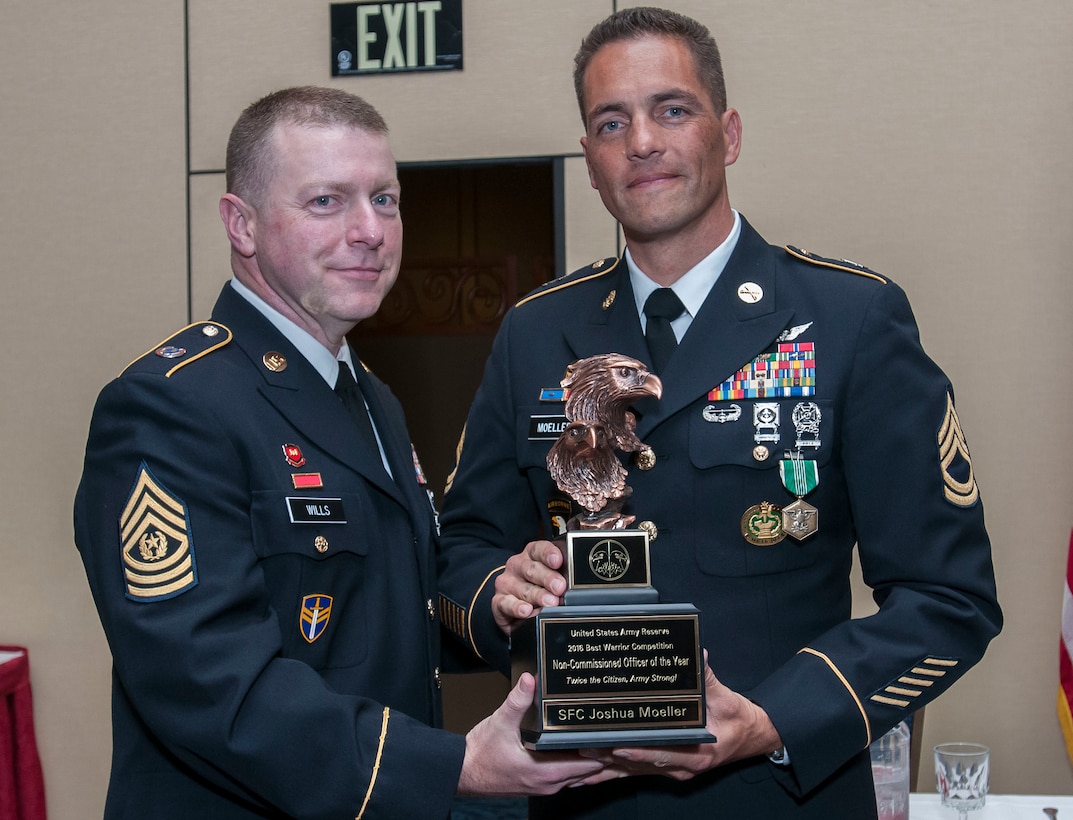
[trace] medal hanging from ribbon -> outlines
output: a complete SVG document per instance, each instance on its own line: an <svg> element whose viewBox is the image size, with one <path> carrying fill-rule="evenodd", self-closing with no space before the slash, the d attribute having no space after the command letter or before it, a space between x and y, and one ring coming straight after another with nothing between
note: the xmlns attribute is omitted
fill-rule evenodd
<svg viewBox="0 0 1073 820"><path fill-rule="evenodd" d="M803 500L804 496L815 490L819 481L817 461L803 459L800 450L787 453L788 458L781 461L779 467L783 484L787 490L796 496L797 500L782 508L783 529L786 534L801 541L818 531L818 509Z"/></svg>

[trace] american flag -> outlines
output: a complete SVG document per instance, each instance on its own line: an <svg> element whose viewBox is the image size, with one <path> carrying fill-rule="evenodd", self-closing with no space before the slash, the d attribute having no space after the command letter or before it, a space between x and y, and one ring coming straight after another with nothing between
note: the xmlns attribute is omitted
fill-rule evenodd
<svg viewBox="0 0 1073 820"><path fill-rule="evenodd" d="M1062 625L1059 652L1059 666L1060 684L1058 690L1057 705L1059 721L1062 729L1069 757L1073 762L1073 716L1070 709L1073 704L1073 642L1073 533L1071 533L1066 572L1062 612Z"/></svg>

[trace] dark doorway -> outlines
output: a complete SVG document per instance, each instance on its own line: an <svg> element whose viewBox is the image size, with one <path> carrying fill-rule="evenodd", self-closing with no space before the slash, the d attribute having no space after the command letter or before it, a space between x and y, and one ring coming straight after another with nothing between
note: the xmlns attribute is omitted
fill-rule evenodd
<svg viewBox="0 0 1073 820"><path fill-rule="evenodd" d="M555 275L558 246L560 161L548 158L457 164L400 166L404 236L403 262L398 281L376 316L361 323L348 337L362 361L390 386L402 404L427 480L439 503L447 476L454 465L455 448L502 316L521 296ZM497 673L446 677L444 687L447 728L463 732L495 708L506 694L507 682Z"/></svg>

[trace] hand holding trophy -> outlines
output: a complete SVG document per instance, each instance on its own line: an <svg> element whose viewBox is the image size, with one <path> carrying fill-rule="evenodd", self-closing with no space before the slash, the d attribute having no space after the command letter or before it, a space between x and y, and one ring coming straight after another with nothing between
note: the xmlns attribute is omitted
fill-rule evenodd
<svg viewBox="0 0 1073 820"><path fill-rule="evenodd" d="M515 680L524 672L534 673L539 684L536 699L521 728L523 744L532 749L691 744L716 740L706 729L698 610L690 604L659 603L659 593L651 584L649 531L630 528L636 517L622 511L632 492L626 482L628 475L615 451L640 453L640 458L654 458L637 436L635 415L627 408L642 396L661 397L663 385L640 361L617 354L602 354L571 363L560 385L568 391L565 409L568 424L547 455L548 469L557 486L586 511L569 519L563 551L567 587L562 606L543 610L512 632L512 675Z"/></svg>

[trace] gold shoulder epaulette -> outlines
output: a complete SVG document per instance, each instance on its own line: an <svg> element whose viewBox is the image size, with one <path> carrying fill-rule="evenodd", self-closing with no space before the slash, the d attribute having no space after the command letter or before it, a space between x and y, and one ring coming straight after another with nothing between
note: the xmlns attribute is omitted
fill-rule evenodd
<svg viewBox="0 0 1073 820"><path fill-rule="evenodd" d="M519 307L526 303L536 299L605 275L616 269L620 261L619 257L609 257L594 262L590 265L574 272L565 277L548 282L516 303L515 307Z"/></svg>
<svg viewBox="0 0 1073 820"><path fill-rule="evenodd" d="M230 330L222 324L210 321L202 321L187 326L161 342L133 361L124 368L120 375L136 367L146 370L159 372L166 377L170 377L180 369L227 345L233 338Z"/></svg>
<svg viewBox="0 0 1073 820"><path fill-rule="evenodd" d="M838 259L823 257L791 245L786 245L785 249L788 253L796 258L814 265L840 270L868 277L885 284L890 281L876 272L858 263L845 259Z"/></svg>

